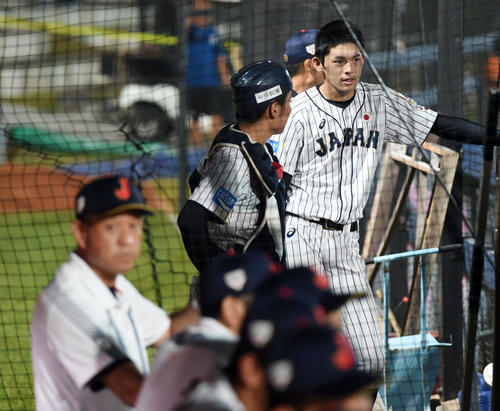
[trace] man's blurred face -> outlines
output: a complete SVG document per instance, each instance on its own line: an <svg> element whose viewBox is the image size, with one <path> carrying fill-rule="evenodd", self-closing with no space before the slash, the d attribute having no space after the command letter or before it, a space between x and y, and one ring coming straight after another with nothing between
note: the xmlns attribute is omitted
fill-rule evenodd
<svg viewBox="0 0 500 411"><path fill-rule="evenodd" d="M103 280L108 279L113 281L118 273L125 273L131 270L140 254L142 237L143 223L142 219L137 215L133 213L125 213L106 218L91 220L84 222L76 221L74 229L78 231L76 236L80 254L89 265Z"/></svg>

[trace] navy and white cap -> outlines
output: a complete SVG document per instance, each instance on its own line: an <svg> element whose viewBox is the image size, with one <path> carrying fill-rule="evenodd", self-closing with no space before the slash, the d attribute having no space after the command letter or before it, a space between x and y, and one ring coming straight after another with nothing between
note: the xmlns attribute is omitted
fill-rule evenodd
<svg viewBox="0 0 500 411"><path fill-rule="evenodd" d="M327 325L327 315L323 307L316 301L304 294L286 295L281 296L256 292L252 302L249 306L240 334L242 335L239 351L252 351L255 349L263 349L278 335L300 329L317 325Z"/></svg>
<svg viewBox="0 0 500 411"><path fill-rule="evenodd" d="M135 211L150 215L154 213L153 209L145 204L145 200L139 187L126 177L118 175L112 175L95 179L83 186L76 196L75 201L75 206L76 218L83 221L89 217L110 217L124 212Z"/></svg>
<svg viewBox="0 0 500 411"><path fill-rule="evenodd" d="M378 382L379 376L358 371L354 351L342 331L314 322L304 322L304 315L310 319L305 310L298 308L288 314L281 307L283 301L276 297L273 304L266 305L269 314L266 320L262 318L262 311L250 310L242 329L241 338L235 354L240 356L249 351L256 354L266 374L267 385L270 393L270 405L291 404L311 399L338 399L363 389L368 389ZM289 328L283 327L283 322L288 322ZM294 318L297 326L290 327Z"/></svg>
<svg viewBox="0 0 500 411"><path fill-rule="evenodd" d="M306 267L295 267L297 268L288 269L275 276L268 278L259 288L258 293L267 294L273 294L280 297L286 296L291 297L295 295L306 295L312 300L322 305L326 312L338 309L343 305L351 298L357 297L349 294L333 294L329 286L327 278Z"/></svg>
<svg viewBox="0 0 500 411"><path fill-rule="evenodd" d="M279 266L270 260L266 253L255 250L250 250L245 253L230 256L226 255L221 255L205 266L204 270L201 272L199 282L200 306L202 312L210 311L213 307L219 304L228 295L240 296L254 292L263 281L272 274L280 270Z"/></svg>
<svg viewBox="0 0 500 411"><path fill-rule="evenodd" d="M361 372L357 368L354 352L345 335L340 331L324 326L314 326L295 331L288 335L279 335L272 344L276 345L275 349L269 350L260 359L266 373L267 383L270 393L270 405L301 403L309 399L320 400L327 400L340 399L363 389L368 389L379 382L380 377Z"/></svg>
<svg viewBox="0 0 500 411"><path fill-rule="evenodd" d="M303 29L290 37L285 46L285 50L283 55L284 63L288 65L296 64L314 57L315 51L315 42L316 36L319 30L315 29L308 30Z"/></svg>

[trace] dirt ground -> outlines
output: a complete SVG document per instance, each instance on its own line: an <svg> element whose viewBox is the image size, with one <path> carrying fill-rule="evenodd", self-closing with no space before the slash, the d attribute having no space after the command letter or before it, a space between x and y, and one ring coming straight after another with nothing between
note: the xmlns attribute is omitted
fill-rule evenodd
<svg viewBox="0 0 500 411"><path fill-rule="evenodd" d="M91 179L87 176L65 173L48 167L2 164L0 168L0 213L66 210L74 210L74 197L82 185ZM143 185L143 192L147 203L157 210L172 212L171 203L162 197L151 181L145 181Z"/></svg>

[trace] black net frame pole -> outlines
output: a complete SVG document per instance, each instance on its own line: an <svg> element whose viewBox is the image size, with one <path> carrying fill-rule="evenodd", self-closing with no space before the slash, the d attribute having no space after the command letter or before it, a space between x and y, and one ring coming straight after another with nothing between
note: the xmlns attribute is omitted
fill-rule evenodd
<svg viewBox="0 0 500 411"><path fill-rule="evenodd" d="M499 199L500 193L500 150L497 146L496 151L497 156L496 161L497 195L497 226L495 250L495 287L494 310L494 326L493 347L497 347L493 351L493 381L491 403L491 411L494 411L500 409L500 391L498 382L500 381L500 366L498 365L500 358L500 350L497 348L500 347L500 332L498 323L500 320L500 291L499 287L500 283L500 203ZM498 116L498 103L500 93L500 89L496 87L497 113Z"/></svg>
<svg viewBox="0 0 500 411"><path fill-rule="evenodd" d="M484 266L484 241L486 230L489 191L491 175L493 155L493 144L496 134L496 129L498 117L499 94L496 89L492 89L489 94L488 103L488 112L486 132L486 137L484 142L483 157L483 167L481 179L479 209L475 241L472 258L472 266L469 285L467 328L465 347L464 369L462 387L461 410L469 410L471 403L471 394L473 379L473 375L475 368L475 347L478 315Z"/></svg>
<svg viewBox="0 0 500 411"><path fill-rule="evenodd" d="M187 52L188 33L187 28L186 21L189 15L189 3L182 0L177 0L176 15L177 15L178 61L179 66L178 75L179 101L179 115L176 123L178 146L178 197L179 209L184 205L187 199L187 184L188 174L187 147L189 138L186 125L186 120L188 115L187 102L187 88L186 81L187 59L188 59Z"/></svg>

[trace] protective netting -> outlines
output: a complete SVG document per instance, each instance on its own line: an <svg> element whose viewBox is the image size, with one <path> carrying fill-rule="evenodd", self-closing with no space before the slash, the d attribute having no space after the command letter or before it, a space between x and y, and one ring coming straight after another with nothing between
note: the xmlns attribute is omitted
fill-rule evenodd
<svg viewBox="0 0 500 411"><path fill-rule="evenodd" d="M189 279L197 272L187 257L175 222L179 208L188 196L186 178L204 155L218 126L233 119L230 94L226 86L204 81L218 97L211 113L199 114L190 98L192 73L198 72L187 51L189 19L207 17L220 41L229 75L251 60L270 59L281 63L285 41L301 28L315 28L340 17L336 7L364 31L366 51L376 71L365 64L363 81L383 83L442 114L455 115L485 124L488 89L497 82L500 51L500 12L495 2L483 0L404 0L298 1L293 0L213 1L208 13L193 13L189 2L160 0L56 0L52 1L0 0L0 87L2 109L0 143L0 370L0 409L34 409L30 352L29 325L35 296L49 281L75 244L71 234L73 196L87 179L111 172L133 177L142 187L148 202L159 211L146 221L142 256L129 277L143 294L171 312L183 307L187 300ZM447 215L441 226L423 238L433 193L440 184L434 174L443 168L443 152L431 155L431 162L414 148L399 153L413 160L404 162L382 161L361 226L361 248L366 258L375 256L400 192L408 188L383 255L434 245L464 243L464 252L439 254L431 271L427 310L427 328L439 341L452 342L453 346L441 348L437 358L440 373L431 391L445 400L455 399L461 387L467 291L477 219L482 168L482 146L447 145L458 157L456 165L451 164L454 200L449 202L446 190L432 213ZM495 172L491 179L485 246L490 257L486 261L479 316L476 356L477 372L493 360L493 318L494 270L492 266L498 199ZM397 323L408 334L419 333L420 305L411 306L410 289L418 264L414 258L391 262L391 308ZM418 171L405 182L411 161L421 161L430 171ZM373 290L384 291L380 274L373 273ZM370 216L374 203L381 214ZM417 381L414 396L420 395Z"/></svg>

